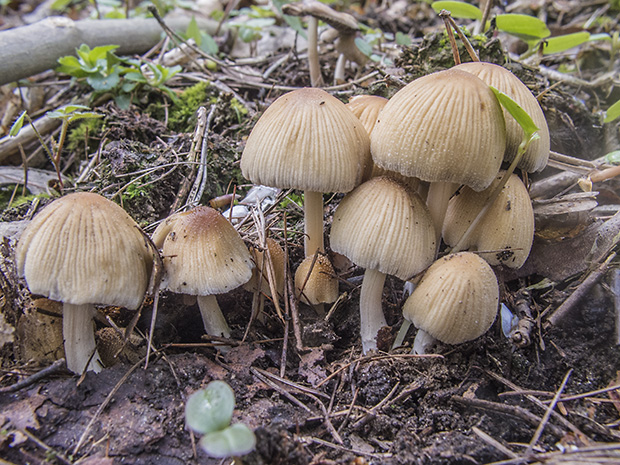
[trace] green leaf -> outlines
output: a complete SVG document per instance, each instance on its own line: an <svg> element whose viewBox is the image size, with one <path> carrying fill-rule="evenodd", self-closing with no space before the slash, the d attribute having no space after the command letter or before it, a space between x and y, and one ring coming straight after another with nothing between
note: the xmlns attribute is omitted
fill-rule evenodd
<svg viewBox="0 0 620 465"><path fill-rule="evenodd" d="M431 6L437 14L442 10L448 10L453 18L472 19L480 20L482 17L482 11L477 7L467 3L456 1L436 1L431 4Z"/></svg>
<svg viewBox="0 0 620 465"><path fill-rule="evenodd" d="M187 402L185 410L186 421L189 427L196 432L204 434L224 429L229 426L231 421L235 403L234 393L231 387L226 383L222 381L213 381L204 388L197 391L191 395Z"/></svg>
<svg viewBox="0 0 620 465"><path fill-rule="evenodd" d="M194 16L193 15L184 34L189 38L193 39L198 47L200 47L202 42L202 35Z"/></svg>
<svg viewBox="0 0 620 465"><path fill-rule="evenodd" d="M122 93L115 96L114 95L114 100L118 107L124 110L128 110L130 108L131 100L131 95L130 95L126 93Z"/></svg>
<svg viewBox="0 0 620 465"><path fill-rule="evenodd" d="M75 112L82 110L91 110L88 106L77 104L69 104L52 111L47 112L47 116L51 118L65 118Z"/></svg>
<svg viewBox="0 0 620 465"><path fill-rule="evenodd" d="M237 423L222 430L205 434L201 439L199 444L208 455L215 458L222 458L245 455L255 449L256 443L256 438L253 432L245 424Z"/></svg>
<svg viewBox="0 0 620 465"><path fill-rule="evenodd" d="M397 31L395 35L395 40L397 45L404 46L408 46L412 44L412 40L410 36L401 32L402 31Z"/></svg>
<svg viewBox="0 0 620 465"><path fill-rule="evenodd" d="M519 124L522 128L525 134L525 139L530 140L539 130L539 129L534 122L528 113L510 97L492 86L489 86L496 96L501 105L502 105Z"/></svg>
<svg viewBox="0 0 620 465"><path fill-rule="evenodd" d="M521 38L526 41L543 39L549 36L550 32L545 23L537 18L531 16L519 14L501 14L496 16L496 25L497 29L510 34Z"/></svg>
<svg viewBox="0 0 620 465"><path fill-rule="evenodd" d="M86 79L88 83L94 90L99 92L106 91L110 91L114 89L120 82L120 76L118 72L115 72L111 74L106 76L99 73L88 77Z"/></svg>
<svg viewBox="0 0 620 465"><path fill-rule="evenodd" d="M548 38L544 40L543 47L543 53L545 55L563 52L589 41L590 37L590 33L586 31L574 33Z"/></svg>
<svg viewBox="0 0 620 465"><path fill-rule="evenodd" d="M357 37L356 39L355 37L355 44L360 51L365 55L369 57L372 55L372 46L362 38L361 37Z"/></svg>
<svg viewBox="0 0 620 465"><path fill-rule="evenodd" d="M616 150L609 153L605 155L605 161L608 163L616 165L620 165L620 150Z"/></svg>
<svg viewBox="0 0 620 465"><path fill-rule="evenodd" d="M611 122L620 117L620 100L618 100L608 108L605 115L604 122L607 123Z"/></svg>
<svg viewBox="0 0 620 465"><path fill-rule="evenodd" d="M23 111L15 121L12 125L9 131L9 136L13 137L17 136L23 126L24 120L26 116L26 111Z"/></svg>
<svg viewBox="0 0 620 465"><path fill-rule="evenodd" d="M206 33L202 33L202 43L200 49L210 55L214 56L219 53L219 48L217 43L212 36Z"/></svg>

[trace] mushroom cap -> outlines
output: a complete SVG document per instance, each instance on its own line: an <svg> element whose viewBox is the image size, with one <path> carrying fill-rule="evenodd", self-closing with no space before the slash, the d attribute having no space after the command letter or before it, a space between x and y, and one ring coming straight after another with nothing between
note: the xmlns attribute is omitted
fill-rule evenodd
<svg viewBox="0 0 620 465"><path fill-rule="evenodd" d="M323 303L332 303L336 301L339 295L338 288L338 280L335 276L335 272L328 258L324 255L318 254L311 271L310 269L315 256L309 256L304 259L298 267L295 274L295 284L296 292L300 292L303 286L303 295L301 300L312 305L317 305Z"/></svg>
<svg viewBox="0 0 620 465"><path fill-rule="evenodd" d="M321 89L313 88L302 88L285 94L274 101L258 120L247 140L241 159L242 174L253 183L282 188L291 188L316 192L348 192L358 185L370 169L369 137L360 121L346 108L345 104Z"/></svg>
<svg viewBox="0 0 620 465"><path fill-rule="evenodd" d="M497 314L499 299L499 288L495 274L486 261L471 252L460 252L460 253L444 256L431 265L414 291L407 300L403 308L403 315L418 328L425 331L435 338L447 344L457 344L475 339L483 334L490 328Z"/></svg>
<svg viewBox="0 0 620 465"><path fill-rule="evenodd" d="M253 263L249 252L238 232L218 211L206 206L198 206L186 212L173 214L160 224L153 233L152 238L156 246L162 250L164 273L161 284L163 288L179 293L202 296L227 292L247 282L252 276Z"/></svg>
<svg viewBox="0 0 620 465"><path fill-rule="evenodd" d="M50 299L76 305L92 304L114 305L135 309L141 304L148 284L152 260L152 254L137 224L121 207L102 196L94 193L81 192L66 195L52 202L34 217L21 236L15 251L17 268L20 276L24 276L31 292L46 296Z"/></svg>
<svg viewBox="0 0 620 465"><path fill-rule="evenodd" d="M369 180L344 197L335 211L330 234L331 249L344 255L360 267L372 269L404 279L408 279L423 270L432 263L435 255L436 244L435 239L436 234L428 208L417 194L391 178L381 176Z"/></svg>
<svg viewBox="0 0 620 465"><path fill-rule="evenodd" d="M271 290L268 279L268 270L267 272L268 261L264 261L265 251L251 246L250 252L252 256L255 266L252 272L252 277L248 282L244 284L244 289L253 292L262 292L271 297ZM269 251L273 267L275 281L274 286L276 290L280 295L284 295L284 251L280 245L272 237L266 238L266 246ZM262 272L262 278L259 286L259 277Z"/></svg>
<svg viewBox="0 0 620 465"><path fill-rule="evenodd" d="M532 204L527 189L517 175L512 174L495 201L463 246L467 249L480 251L479 255L492 265L504 265L511 268L520 268L528 258L532 245L534 233L534 214ZM442 233L445 242L451 246L455 246L462 236L484 206L487 196L501 180L503 172L501 173L486 191L476 192L466 186L451 198L447 210Z"/></svg>
<svg viewBox="0 0 620 465"><path fill-rule="evenodd" d="M369 135L372 132L378 117L380 110L387 104L388 99L380 96L370 95L358 95L351 98L351 99L346 105L361 122Z"/></svg>
<svg viewBox="0 0 620 465"><path fill-rule="evenodd" d="M488 187L501 167L506 144L506 130L502 110L492 90L482 80L464 71L449 69L418 78L397 92L382 109L371 135L371 152L374 163L385 169L430 182L449 182L467 185L478 191Z"/></svg>
<svg viewBox="0 0 620 465"><path fill-rule="evenodd" d="M508 95L528 113L538 128L539 138L531 142L531 143L516 167L531 172L541 171L547 164L550 148L550 136L546 119L538 101L526 85L516 76L504 67L492 63L482 62L461 63L455 68L475 75L491 86ZM503 107L504 117L505 115L507 142L504 159L510 163L516 155L523 138L523 131L519 124Z"/></svg>

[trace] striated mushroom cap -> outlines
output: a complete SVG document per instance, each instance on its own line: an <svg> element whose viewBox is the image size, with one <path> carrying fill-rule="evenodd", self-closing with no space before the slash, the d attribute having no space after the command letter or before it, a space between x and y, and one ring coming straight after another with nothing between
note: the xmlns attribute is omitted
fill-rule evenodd
<svg viewBox="0 0 620 465"><path fill-rule="evenodd" d="M297 294L303 288L303 293L301 301L313 305L318 305L324 303L332 303L336 301L339 295L338 288L338 280L335 276L335 272L328 258L323 255L318 254L312 270L310 268L315 257L311 256L306 257L297 268L294 280Z"/></svg>
<svg viewBox="0 0 620 465"><path fill-rule="evenodd" d="M547 164L550 148L550 136L546 119L538 101L524 83L510 71L503 67L492 63L480 62L461 63L454 68L470 73L480 78L487 84L506 94L522 107L530 116L538 128L539 139L533 141L527 149L517 167L529 172L541 171ZM519 123L503 108L506 124L507 139L506 152L503 158L509 162L513 160L523 139L523 131Z"/></svg>
<svg viewBox="0 0 620 465"><path fill-rule="evenodd" d="M467 185L478 191L488 187L501 167L506 144L505 125L500 105L488 85L478 78L464 71L450 69L431 74L414 80L395 94L380 112L378 120L371 134L371 152L374 163L382 168L430 182L449 182Z"/></svg>
<svg viewBox="0 0 620 465"><path fill-rule="evenodd" d="M370 179L345 196L336 209L331 229L330 242L332 250L344 255L361 267L376 270L407 280L429 266L434 258L436 246L434 226L427 207L417 194L409 190L398 182L384 176Z"/></svg>
<svg viewBox="0 0 620 465"><path fill-rule="evenodd" d="M303 88L283 94L271 104L259 119L248 138L241 160L242 175L254 183L282 188L291 188L315 192L348 192L358 185L370 169L369 137L360 121L346 108L345 104L321 89L315 88Z"/></svg>
<svg viewBox="0 0 620 465"><path fill-rule="evenodd" d="M534 237L534 214L532 204L526 187L517 175L512 174L496 200L476 227L463 247L471 251L480 251L479 255L492 265L504 265L511 268L520 268L528 258ZM501 180L503 172L501 173L486 191L476 192L466 186L450 200L443 226L443 239L449 245L454 247L482 209L489 194Z"/></svg>
<svg viewBox="0 0 620 465"><path fill-rule="evenodd" d="M250 250L255 266L253 270L251 279L242 286L250 292L261 292L271 297L271 288L268 279L268 260L265 260L266 252L253 247ZM279 295L284 295L284 283L285 279L284 272L284 251L277 241L271 238L266 238L266 246L269 251L269 255L271 259L275 281L274 286ZM262 272L262 280L258 281Z"/></svg>
<svg viewBox="0 0 620 465"><path fill-rule="evenodd" d="M31 293L45 296L51 299L75 305L92 304L116 305L132 309L138 308L144 297L152 264L152 255L137 224L120 206L100 195L92 193L81 192L66 195L47 205L31 222L24 231L18 243L15 253L18 273L25 278Z"/></svg>
<svg viewBox="0 0 620 465"><path fill-rule="evenodd" d="M425 331L435 338L447 344L457 344L475 339L485 333L490 327L495 319L498 310L499 296L499 288L495 274L485 260L470 252L463 252L444 256L431 265L414 291L407 300L403 308L403 315L418 328Z"/></svg>
<svg viewBox="0 0 620 465"><path fill-rule="evenodd" d="M189 211L172 215L159 225L151 237L156 246L162 250L164 273L161 287L179 293L202 296L228 292L247 282L252 276L253 263L249 252L238 232L218 211L206 206L198 206Z"/></svg>
<svg viewBox="0 0 620 465"><path fill-rule="evenodd" d="M387 104L388 99L380 96L370 95L356 95L346 105L351 111L362 123L368 134L372 132L378 117L380 110Z"/></svg>

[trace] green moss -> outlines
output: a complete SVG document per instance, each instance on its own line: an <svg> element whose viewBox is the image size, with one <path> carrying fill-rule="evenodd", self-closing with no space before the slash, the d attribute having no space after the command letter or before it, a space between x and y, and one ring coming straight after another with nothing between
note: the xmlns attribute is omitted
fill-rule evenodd
<svg viewBox="0 0 620 465"><path fill-rule="evenodd" d="M73 128L70 129L67 136L66 147L67 151L83 155L85 154L85 141L87 141L89 153L97 149L99 141L99 136L104 126L104 119L100 118L86 118L78 121Z"/></svg>
<svg viewBox="0 0 620 465"><path fill-rule="evenodd" d="M179 96L178 100L172 107L169 116L169 126L171 130L182 132L190 132L193 128L195 124L195 116L196 112L200 106L205 104L213 91L208 83L201 82L188 88Z"/></svg>

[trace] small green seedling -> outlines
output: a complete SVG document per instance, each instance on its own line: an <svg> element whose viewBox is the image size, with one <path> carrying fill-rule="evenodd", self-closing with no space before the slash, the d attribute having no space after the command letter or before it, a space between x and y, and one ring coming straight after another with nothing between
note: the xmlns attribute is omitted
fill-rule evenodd
<svg viewBox="0 0 620 465"><path fill-rule="evenodd" d="M620 100L618 100L608 108L605 114L604 122L609 123L615 120L620 117Z"/></svg>
<svg viewBox="0 0 620 465"><path fill-rule="evenodd" d="M217 458L235 457L247 454L256 447L256 439L254 433L244 424L240 423L230 424L235 404L234 392L228 384L222 381L213 381L204 388L191 395L187 402L185 410L186 422L190 429L203 435L199 443L202 448L209 456Z"/></svg>

